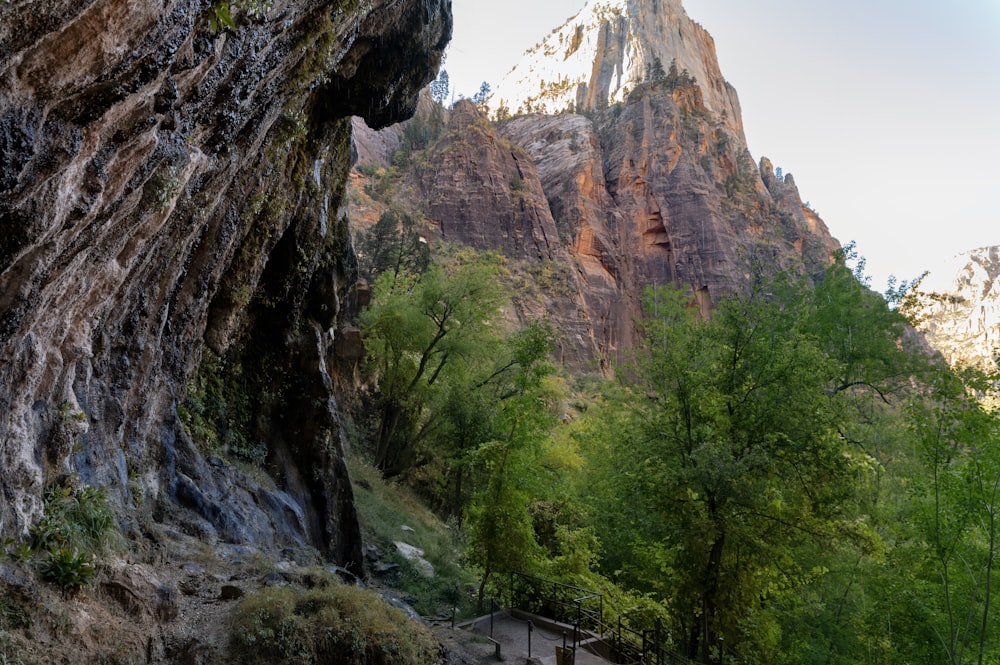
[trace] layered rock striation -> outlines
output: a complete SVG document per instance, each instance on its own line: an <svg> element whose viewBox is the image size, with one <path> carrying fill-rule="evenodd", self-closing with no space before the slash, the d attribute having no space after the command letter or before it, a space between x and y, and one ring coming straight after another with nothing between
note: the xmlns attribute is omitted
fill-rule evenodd
<svg viewBox="0 0 1000 665"><path fill-rule="evenodd" d="M526 55L489 100L490 111L461 101L451 110L441 139L398 169L398 198L424 215L444 239L500 251L527 264L522 267L527 287L515 298L521 319L549 318L559 331L557 357L575 369L609 371L638 339L635 326L645 287L669 284L689 292L707 317L718 300L741 289L758 265L818 279L839 247L822 220L802 201L792 175L784 175L765 158L756 163L747 149L736 93L721 76L710 35L688 18L677 0L624 0L592 3ZM573 86L552 86L555 80L572 80Z"/></svg>
<svg viewBox="0 0 1000 665"><path fill-rule="evenodd" d="M44 488L70 475L105 487L133 533L142 534L145 520L217 543L314 546L344 565L358 565L361 545L342 453L342 435L328 359L338 342L332 332L356 270L342 202L351 156L350 115L360 115L376 128L412 115L419 90L433 77L451 32L450 0L290 0L233 3L230 16L220 3L185 0L138 4L124 0L81 0L40 3L14 0L0 4L0 468L0 536L22 536L41 514ZM242 459L264 468L266 480L231 462Z"/></svg>

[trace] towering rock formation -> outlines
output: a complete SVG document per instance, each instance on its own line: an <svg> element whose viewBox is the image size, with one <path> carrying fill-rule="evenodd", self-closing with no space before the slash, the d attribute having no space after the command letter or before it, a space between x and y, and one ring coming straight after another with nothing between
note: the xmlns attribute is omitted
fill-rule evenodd
<svg viewBox="0 0 1000 665"><path fill-rule="evenodd" d="M426 158L415 158L401 176L403 197L438 227L442 237L536 262L527 272L551 277L537 298L518 298L523 318L548 317L560 332L559 357L578 369L610 367L636 339L634 325L645 286L671 284L690 291L707 316L717 299L742 288L754 262L813 277L821 275L839 245L820 218L802 202L792 177L779 175L767 159L755 163L747 149L736 92L721 76L711 36L686 16L678 0L620 0L592 3L530 52L499 86L489 103L496 128L467 101L455 106L449 130Z"/></svg>
<svg viewBox="0 0 1000 665"><path fill-rule="evenodd" d="M432 78L451 32L450 0L298 0L220 3L191 0L139 3L122 0L9 0L0 4L0 466L0 536L20 536L41 516L43 489L69 473L104 487L134 534L144 518L214 543L313 545L344 565L359 563L358 525L341 452L341 433L328 365L339 307L356 271L342 202L351 153L350 115L358 114L377 127L412 115L418 91ZM243 473L223 458L254 460L274 481Z"/></svg>
<svg viewBox="0 0 1000 665"><path fill-rule="evenodd" d="M737 135L742 135L741 111L735 89L724 80L719 67L712 37L699 25L688 18L680 0L588 0L581 11L527 52L522 60L501 81L490 100L490 110L506 109L511 113L558 113L566 111L586 112L604 109L617 102L624 102L632 90L658 72L667 73L672 64L681 72L686 72L700 83L700 90L705 108Z"/></svg>
<svg viewBox="0 0 1000 665"><path fill-rule="evenodd" d="M915 315L920 329L932 347L941 353L949 364L979 366L995 372L1000 348L1000 247L994 246L978 249L958 255L927 274L914 289L917 299Z"/></svg>

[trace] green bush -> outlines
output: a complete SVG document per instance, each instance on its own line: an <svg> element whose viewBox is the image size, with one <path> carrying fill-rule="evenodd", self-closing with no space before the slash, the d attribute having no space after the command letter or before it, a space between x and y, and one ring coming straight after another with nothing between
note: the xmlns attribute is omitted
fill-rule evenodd
<svg viewBox="0 0 1000 665"><path fill-rule="evenodd" d="M92 556L79 550L64 547L64 548L53 549L46 553L40 564L40 571L44 579L58 587L65 593L74 593L90 582L94 575L95 570Z"/></svg>
<svg viewBox="0 0 1000 665"><path fill-rule="evenodd" d="M87 554L96 554L104 549L109 535L116 525L103 488L84 486L75 489L68 487L52 487L45 493L45 506L43 519L32 529L32 544L36 550L77 549Z"/></svg>
<svg viewBox="0 0 1000 665"><path fill-rule="evenodd" d="M244 597L234 615L231 631L234 662L249 665L261 664L318 665L326 663L340 665L425 665L439 661L439 647L425 627L409 619L404 612L385 603L372 592L345 585L330 577L309 590L297 587L266 588Z"/></svg>
<svg viewBox="0 0 1000 665"><path fill-rule="evenodd" d="M209 20L213 34L217 34L223 29L236 30L238 12L244 13L248 17L254 19L264 19L273 6L273 0L218 0L210 9Z"/></svg>
<svg viewBox="0 0 1000 665"><path fill-rule="evenodd" d="M23 560L31 550L40 553L39 571L44 579L58 587L65 593L73 593L89 583L95 574L95 555L104 551L116 526L114 516L107 502L103 488L84 486L75 489L71 487L53 487L46 491L44 516L32 529L31 548L21 547Z"/></svg>

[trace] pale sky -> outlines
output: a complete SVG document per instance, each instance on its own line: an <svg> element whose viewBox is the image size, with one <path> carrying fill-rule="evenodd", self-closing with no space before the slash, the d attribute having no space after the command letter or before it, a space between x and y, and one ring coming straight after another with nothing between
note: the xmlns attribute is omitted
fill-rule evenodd
<svg viewBox="0 0 1000 665"><path fill-rule="evenodd" d="M748 144L755 159L765 156L795 178L803 199L810 202L842 244L855 239L877 290L883 290L889 274L908 280L959 252L1000 242L1000 0L683 0L687 13L714 37L723 75L739 92ZM506 0L500 5L482 0L453 0L455 34L446 62L454 93L472 96L484 80L495 86L526 50L582 8L585 0Z"/></svg>

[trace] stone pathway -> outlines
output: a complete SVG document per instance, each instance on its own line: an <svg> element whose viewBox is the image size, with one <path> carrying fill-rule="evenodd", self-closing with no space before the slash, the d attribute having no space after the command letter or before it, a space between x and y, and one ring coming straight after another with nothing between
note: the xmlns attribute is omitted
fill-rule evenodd
<svg viewBox="0 0 1000 665"><path fill-rule="evenodd" d="M562 647L564 642L563 630L566 630L565 643L572 647L572 627L555 625L548 620L536 617L532 620L530 632L528 619L514 616L505 611L494 614L492 625L492 638L500 643L503 660L517 663L528 662L544 665L557 665L556 647ZM461 628L483 636L490 636L491 627L489 615L463 624ZM611 662L581 649L577 650L575 665L607 665ZM529 647L531 660L529 661Z"/></svg>

